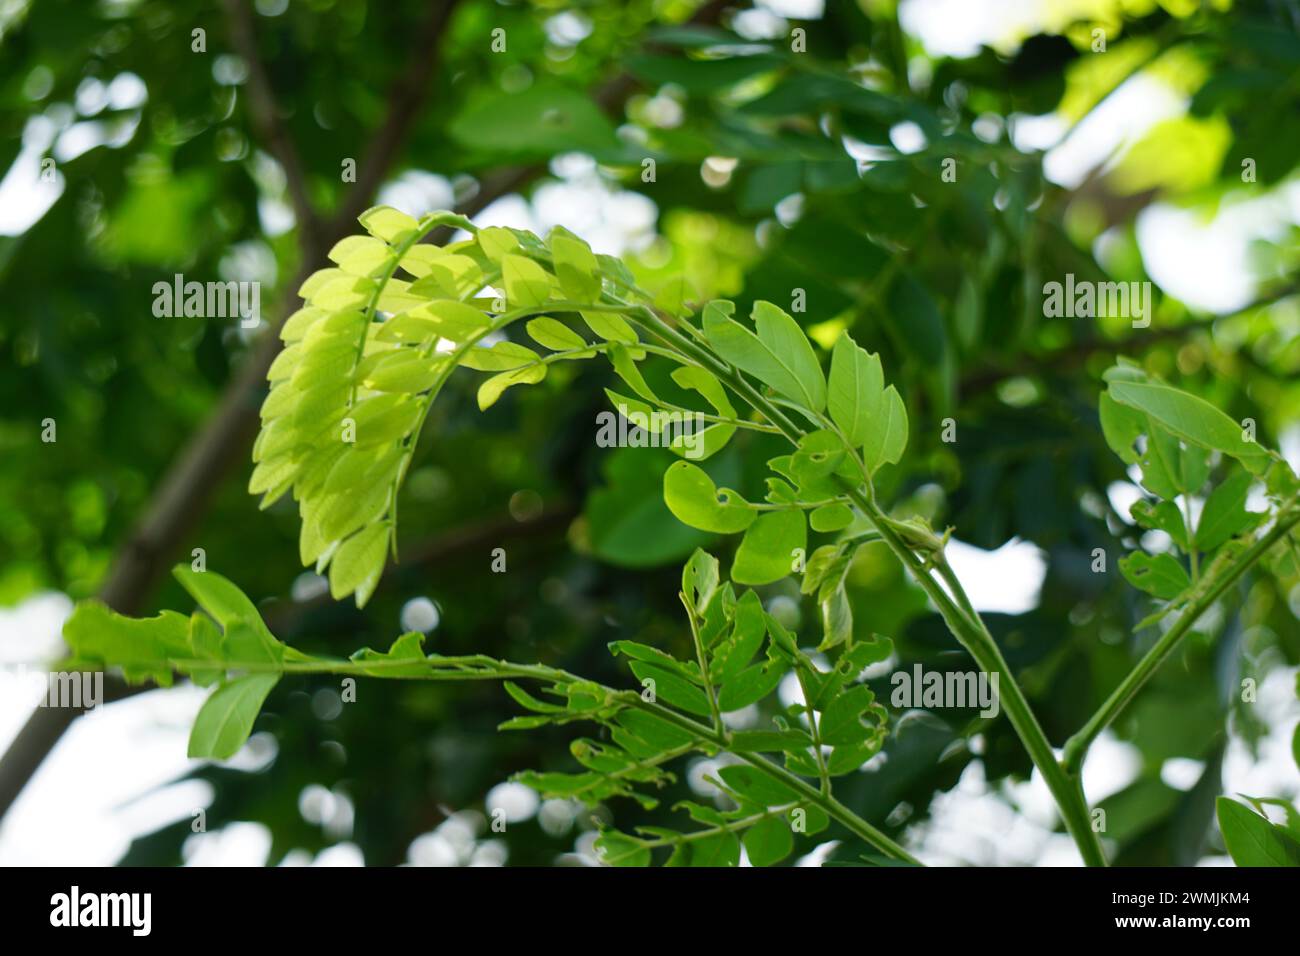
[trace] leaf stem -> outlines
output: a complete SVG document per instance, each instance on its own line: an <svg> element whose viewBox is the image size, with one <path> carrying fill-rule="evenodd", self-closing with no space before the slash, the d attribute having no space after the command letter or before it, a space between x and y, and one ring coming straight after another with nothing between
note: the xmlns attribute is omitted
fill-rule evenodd
<svg viewBox="0 0 1300 956"><path fill-rule="evenodd" d="M946 578L963 607L959 607L931 575L927 566L904 542L869 492L846 481L846 489L854 502L876 526L886 544L936 605L949 629L985 672L998 675L1001 697L1011 723L1053 795L1067 827L1087 865L1106 865L1098 836L1093 830L1080 788L1068 778L996 644L950 569ZM804 433L787 418L776 405L753 388L741 375L671 328L656 312L643 306L637 314L638 321L662 340L674 345L707 366L761 414L778 426L791 442L797 445ZM870 475L855 454L866 488L870 488Z"/></svg>
<svg viewBox="0 0 1300 956"><path fill-rule="evenodd" d="M1171 654L1197 621L1239 577L1274 545L1285 538L1300 521L1300 498L1294 498L1281 508L1271 529L1255 541L1252 546L1236 558L1182 613L1175 624L1162 635L1083 727L1065 743L1062 763L1067 772L1077 775L1089 748L1098 735L1115 720L1118 715L1150 679L1156 670Z"/></svg>

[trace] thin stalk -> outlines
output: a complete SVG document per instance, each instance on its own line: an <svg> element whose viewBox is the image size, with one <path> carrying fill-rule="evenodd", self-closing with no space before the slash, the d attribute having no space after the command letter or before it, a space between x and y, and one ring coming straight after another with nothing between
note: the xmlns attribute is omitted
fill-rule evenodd
<svg viewBox="0 0 1300 956"><path fill-rule="evenodd" d="M859 487L849 489L850 498L877 527L883 540L935 603L949 629L985 672L998 674L1000 694L1011 723L1057 803L1065 823L1087 865L1106 865L1098 836L1092 829L1086 805L1078 787L1067 777L996 644L978 614L958 607L929 572L927 567L903 541L871 496ZM682 350L715 373L797 445L804 433L774 404L749 384L740 374L676 331L651 309L641 307L633 317L657 337ZM964 606L971 606L954 574L949 573ZM869 488L870 477L863 468L863 478Z"/></svg>
<svg viewBox="0 0 1300 956"><path fill-rule="evenodd" d="M683 592L679 596L686 612L705 692L709 705L717 735L725 740L728 736L726 728L723 722L716 695L709 673L704 647L701 639L695 610Z"/></svg>
<svg viewBox="0 0 1300 956"><path fill-rule="evenodd" d="M210 670L217 666L225 670L258 673L357 675L386 679L405 679L447 681L497 680L515 678L562 684L573 683L591 683L569 672L541 664L529 665L499 660L483 654L450 657L429 657L422 659L359 661L327 659L283 662L267 661L216 661L205 659L169 659L170 666L184 672ZM918 865L919 861L891 839L841 803L780 766L755 753L735 753L736 757L795 792L821 809L851 832L889 857ZM688 733L712 748L729 752L730 743L725 734L659 704L643 700L640 693L599 685L610 701L644 710ZM115 666L154 667L158 662L119 662ZM429 672L422 674L411 673L411 668L421 663L429 665Z"/></svg>
<svg viewBox="0 0 1300 956"><path fill-rule="evenodd" d="M1272 547L1287 536L1300 521L1300 499L1292 499L1279 513L1273 527L1244 552L1219 576L1215 578L1213 584L1184 610L1175 624L1162 635L1083 727L1065 743L1062 763L1067 772L1077 775L1089 748L1098 735L1115 720L1118 715L1150 679L1156 670L1172 653L1201 616L1215 603L1222 594Z"/></svg>
<svg viewBox="0 0 1300 956"><path fill-rule="evenodd" d="M793 790L812 803L818 806L860 838L893 858L920 866L920 861L832 796L823 793L795 774L755 753L736 753L736 757L749 764L773 780ZM655 703L646 702L636 692L625 692L619 697L627 703L647 711L725 750L728 745L706 726Z"/></svg>

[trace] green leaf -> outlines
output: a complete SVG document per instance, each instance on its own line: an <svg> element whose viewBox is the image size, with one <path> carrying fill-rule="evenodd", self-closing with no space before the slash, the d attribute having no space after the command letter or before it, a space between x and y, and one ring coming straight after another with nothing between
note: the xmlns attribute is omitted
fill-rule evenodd
<svg viewBox="0 0 1300 956"><path fill-rule="evenodd" d="M252 601L233 583L219 574L209 571L195 571L186 564L173 567L173 575L191 596L227 631L238 625L244 625L256 638L249 650L256 655L252 660L263 661L281 661L283 654L283 645L272 635Z"/></svg>
<svg viewBox="0 0 1300 956"><path fill-rule="evenodd" d="M753 333L730 317L735 306L724 299L710 303L704 310L704 333L716 352L727 362L752 375L781 394L815 412L820 412L826 404L826 383L812 346L801 328L787 313L769 302L755 302L752 312L758 334Z"/></svg>
<svg viewBox="0 0 1300 956"><path fill-rule="evenodd" d="M1203 399L1161 383L1146 381L1129 381L1113 378L1109 382L1109 392L1116 401L1145 412L1182 440L1223 452L1236 458L1252 473L1261 474L1268 462L1267 453L1257 444L1243 440L1241 426Z"/></svg>
<svg viewBox="0 0 1300 956"><path fill-rule="evenodd" d="M550 317L539 317L529 321L526 325L528 335L545 348L555 351L564 351L586 348L588 343L580 336L562 323Z"/></svg>
<svg viewBox="0 0 1300 956"><path fill-rule="evenodd" d="M376 663L381 665L367 672L378 676L389 677L424 677L431 672L423 647L424 634L417 632L407 632L396 639L387 652L381 653L369 648L363 648L350 655L349 660L360 663Z"/></svg>
<svg viewBox="0 0 1300 956"><path fill-rule="evenodd" d="M1181 453L1180 442L1174 435L1147 416L1144 428L1148 440L1140 461L1142 472L1142 485L1154 494L1166 500L1174 500L1181 492Z"/></svg>
<svg viewBox="0 0 1300 956"><path fill-rule="evenodd" d="M1191 585L1187 572L1175 558L1166 553L1151 556L1143 552L1135 552L1120 560L1119 566L1123 576L1134 586L1163 600L1173 600Z"/></svg>
<svg viewBox="0 0 1300 956"><path fill-rule="evenodd" d="M770 816L758 822L748 829L743 838L744 847L751 863L757 867L771 866L781 861L793 851L793 835L790 822L779 816Z"/></svg>
<svg viewBox="0 0 1300 956"><path fill-rule="evenodd" d="M396 245L404 241L418 229L418 222L408 215L388 206L380 205L366 210L357 218L361 225L373 236L391 245Z"/></svg>
<svg viewBox="0 0 1300 956"><path fill-rule="evenodd" d="M548 239L548 244L552 253L555 272L565 296L574 302L596 303L600 300L602 289L599 263L586 242L558 228L553 229ZM621 317L614 315L614 319L621 321Z"/></svg>
<svg viewBox="0 0 1300 956"><path fill-rule="evenodd" d="M499 373L483 382L477 391L477 400L480 411L491 407L509 387L522 384L536 384L545 379L549 366L540 364L519 368Z"/></svg>
<svg viewBox="0 0 1300 956"><path fill-rule="evenodd" d="M182 564L173 567L173 575L196 602L224 627L240 621L247 624L262 623L262 618L253 602L235 585L224 577L214 572L196 571L187 565Z"/></svg>
<svg viewBox="0 0 1300 956"><path fill-rule="evenodd" d="M342 543L333 557L330 567L330 588L332 596L337 600L355 592L356 607L363 608L377 585L384 568L387 551L390 528L387 523L376 523L361 530Z"/></svg>
<svg viewBox="0 0 1300 956"><path fill-rule="evenodd" d="M634 393L645 401L658 405L662 403L643 377L633 358L632 353L629 349L620 345L615 345L610 348L607 355L615 371L626 384L633 389Z"/></svg>
<svg viewBox="0 0 1300 956"><path fill-rule="evenodd" d="M683 567L682 580L682 592L696 618L702 618L717 591L719 580L719 565L717 559L707 552L697 548Z"/></svg>
<svg viewBox="0 0 1300 956"><path fill-rule="evenodd" d="M738 494L728 489L718 490L707 473L697 466L684 461L673 462L664 475L664 500L670 511L686 525L703 530L726 534L742 531L755 522L756 514Z"/></svg>
<svg viewBox="0 0 1300 956"><path fill-rule="evenodd" d="M602 861L611 866L634 867L642 867L649 866L651 862L651 851L644 847L641 841L607 828L597 839L594 845Z"/></svg>
<svg viewBox="0 0 1300 956"><path fill-rule="evenodd" d="M446 127L451 136L478 157L487 154L515 160L529 158L548 159L556 154L577 151L587 153L601 159L619 148L619 143L612 124L585 89L572 89L540 77L524 90L501 91L493 84L485 84L478 93L464 98L465 104Z"/></svg>
<svg viewBox="0 0 1300 956"><path fill-rule="evenodd" d="M1104 438L1111 449L1125 464L1137 464L1138 454L1134 447L1138 438L1144 431L1145 417L1134 409L1118 403L1108 393L1103 392L1099 399L1099 416Z"/></svg>
<svg viewBox="0 0 1300 956"><path fill-rule="evenodd" d="M742 709L765 698L776 689L787 671L779 662L767 660L747 667L721 687L718 694L718 702L720 710L725 713Z"/></svg>
<svg viewBox="0 0 1300 956"><path fill-rule="evenodd" d="M773 806L797 802L801 799L798 793L786 785L768 776L752 766L744 765L730 765L719 769L718 776L728 787L755 804L762 806Z"/></svg>
<svg viewBox="0 0 1300 956"><path fill-rule="evenodd" d="M640 681L653 680L655 697L675 707L700 716L709 716L711 712L707 697L701 689L677 674L659 666L642 661L635 660L628 666Z"/></svg>
<svg viewBox="0 0 1300 956"><path fill-rule="evenodd" d="M475 237L486 258L494 264L501 264L504 256L513 253L521 247L519 241L511 230L501 227L487 227L479 230Z"/></svg>
<svg viewBox="0 0 1300 956"><path fill-rule="evenodd" d="M709 669L710 675L717 684L724 684L741 673L761 647L766 631L766 621L761 602L756 592L747 590L737 602L734 612L732 629L728 635L715 646Z"/></svg>
<svg viewBox="0 0 1300 956"><path fill-rule="evenodd" d="M850 445L857 447L865 443L870 433L871 423L882 415L884 403L884 389L883 372L879 357L868 353L854 342L848 333L843 332L833 348L828 390L828 406L832 419L843 432Z"/></svg>
<svg viewBox="0 0 1300 956"><path fill-rule="evenodd" d="M1188 540L1184 517L1178 506L1172 501L1165 500L1152 504L1148 499L1139 499L1130 507L1130 514L1142 527L1163 531L1169 535L1183 552L1188 552Z"/></svg>
<svg viewBox="0 0 1300 956"><path fill-rule="evenodd" d="M501 341L488 348L472 348L462 355L459 364L464 367L479 371L500 371L514 369L527 365L532 365L540 362L540 355L527 347L510 341Z"/></svg>
<svg viewBox="0 0 1300 956"><path fill-rule="evenodd" d="M346 237L335 244L327 256L344 271L357 276L373 276L382 272L392 263L394 254L385 241L371 237L354 235Z"/></svg>
<svg viewBox="0 0 1300 956"><path fill-rule="evenodd" d="M639 340L637 334L630 324L617 313L607 312L583 311L580 315L592 332L603 340L617 342L629 345L635 345Z"/></svg>
<svg viewBox="0 0 1300 956"><path fill-rule="evenodd" d="M1282 829L1248 808L1226 796L1216 798L1216 813L1225 844L1231 857L1238 866L1300 867L1300 845Z"/></svg>
<svg viewBox="0 0 1300 956"><path fill-rule="evenodd" d="M740 841L733 833L723 832L677 844L672 856L666 865L671 866L712 867L734 867L738 865L740 854Z"/></svg>
<svg viewBox="0 0 1300 956"><path fill-rule="evenodd" d="M1255 526L1263 518L1263 514L1246 511L1245 505L1254 476L1241 469L1234 469L1208 496L1196 529L1196 541L1198 548L1204 551L1211 551L1231 538Z"/></svg>
<svg viewBox="0 0 1300 956"><path fill-rule="evenodd" d="M803 511L792 510L769 512L760 515L747 530L736 553L731 570L731 579L737 583L757 586L773 583L792 573L797 557L796 552L805 552L807 544L807 524Z"/></svg>
<svg viewBox="0 0 1300 956"><path fill-rule="evenodd" d="M445 355L427 356L415 349L400 349L385 356L361 377L361 384L366 388L377 391L410 394L426 391L439 383L445 374L451 359Z"/></svg>
<svg viewBox="0 0 1300 956"><path fill-rule="evenodd" d="M701 683L697 667L693 667L682 662L655 647L628 640L619 640L608 643L611 653L623 655L631 659L656 665L671 671L695 684Z"/></svg>
<svg viewBox="0 0 1300 956"><path fill-rule="evenodd" d="M811 512L809 516L809 521L813 530L821 533L839 531L851 524L854 518L852 510L845 504L837 502L821 506Z"/></svg>
<svg viewBox="0 0 1300 956"><path fill-rule="evenodd" d="M127 681L133 684L151 680L163 686L170 686L172 682L171 659L188 657L190 653L190 626L188 617L166 610L154 618L135 619L119 615L97 600L80 601L63 626L63 636L73 653L73 662L91 665L120 667Z"/></svg>
<svg viewBox="0 0 1300 956"><path fill-rule="evenodd" d="M375 337L379 341L396 341L416 343L428 343L440 337L459 343L481 336L489 328L491 320L486 314L470 305L449 299L436 299L419 305L394 316L376 327Z"/></svg>
<svg viewBox="0 0 1300 956"><path fill-rule="evenodd" d="M856 684L834 697L824 709L819 725L820 736L824 743L835 746L860 744L879 732L883 715L870 688L863 684ZM876 718L876 724L870 727L863 723L863 716L869 712Z"/></svg>
<svg viewBox="0 0 1300 956"><path fill-rule="evenodd" d="M190 758L226 760L235 755L247 739L265 699L280 677L279 673L256 673L245 675L223 683L211 694L198 713L190 736L187 754Z"/></svg>
<svg viewBox="0 0 1300 956"><path fill-rule="evenodd" d="M539 264L521 255L510 254L504 256L502 260L503 277L508 301L513 308L518 308L541 305L550 298L551 278Z"/></svg>
<svg viewBox="0 0 1300 956"><path fill-rule="evenodd" d="M900 461L907 445L909 432L907 412L900 394L891 384L885 390L880 415L868 423L868 435L863 447L863 459L868 470L873 474L885 464L895 464Z"/></svg>

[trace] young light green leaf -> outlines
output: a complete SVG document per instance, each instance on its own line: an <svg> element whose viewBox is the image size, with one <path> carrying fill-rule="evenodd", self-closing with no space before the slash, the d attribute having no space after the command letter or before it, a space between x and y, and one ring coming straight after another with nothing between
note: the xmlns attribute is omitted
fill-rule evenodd
<svg viewBox="0 0 1300 956"><path fill-rule="evenodd" d="M265 699L280 677L279 673L252 673L223 683L211 694L198 713L190 736L187 754L190 758L224 760L234 756L247 739Z"/></svg>
<svg viewBox="0 0 1300 956"><path fill-rule="evenodd" d="M732 303L720 300L710 303L704 310L704 333L716 352L729 363L752 375L784 396L818 413L826 405L826 382L812 347L803 331L789 315L771 303L760 301L755 303L752 313L757 335L730 317L735 308Z"/></svg>
<svg viewBox="0 0 1300 956"><path fill-rule="evenodd" d="M677 461L668 468L664 477L664 499L670 511L686 525L702 530L728 534L744 530L755 521L756 513L740 495L728 489L722 489L721 494L707 473L697 466L684 461Z"/></svg>
<svg viewBox="0 0 1300 956"><path fill-rule="evenodd" d="M371 235L391 245L397 245L409 238L418 228L418 222L408 215L388 206L381 205L369 208L358 217L358 221Z"/></svg>
<svg viewBox="0 0 1300 956"><path fill-rule="evenodd" d="M507 253L502 259L503 278L509 303L514 308L518 308L541 305L549 299L551 288L551 278L539 264L524 256Z"/></svg>
<svg viewBox="0 0 1300 956"><path fill-rule="evenodd" d="M636 345L639 340L635 331L629 323L621 316L613 312L582 311L581 317L594 334L604 340L617 342L627 345Z"/></svg>
<svg viewBox="0 0 1300 956"><path fill-rule="evenodd" d="M485 256L494 264L500 264L505 256L516 252L520 247L519 241L511 230L501 227L485 227L476 234L476 239Z"/></svg>
<svg viewBox="0 0 1300 956"><path fill-rule="evenodd" d="M809 516L810 525L814 531L825 533L841 530L852 523L854 516L852 510L843 503L836 502L821 506L812 511Z"/></svg>
<svg viewBox="0 0 1300 956"><path fill-rule="evenodd" d="M172 574L191 596L227 631L238 625L243 625L257 636L257 660L277 661L282 658L282 645L270 632L252 601L231 581L212 571L196 571L184 564L175 566Z"/></svg>
<svg viewBox="0 0 1300 956"><path fill-rule="evenodd" d="M356 606L363 608L377 585L385 564L390 528L387 523L376 523L365 528L350 537L340 545L330 564L330 588L332 596L337 600L355 592Z"/></svg>
<svg viewBox="0 0 1300 956"><path fill-rule="evenodd" d="M587 343L582 337L559 321L549 317L539 317L531 320L525 325L529 336L540 345L553 351L562 351L586 348Z"/></svg>
<svg viewBox="0 0 1300 956"><path fill-rule="evenodd" d="M490 348L471 348L458 360L461 366L479 371L504 371L540 362L540 355L527 347L514 342L502 341L496 343Z"/></svg>
<svg viewBox="0 0 1300 956"><path fill-rule="evenodd" d="M737 583L755 586L773 583L791 574L798 559L806 552L807 538L807 526L804 512L797 510L768 512L760 515L747 530L736 553L730 577Z"/></svg>
<svg viewBox="0 0 1300 956"><path fill-rule="evenodd" d="M719 564L715 557L702 549L697 548L683 567L682 578L682 593L697 617L703 617L717 590L719 583Z"/></svg>
<svg viewBox="0 0 1300 956"><path fill-rule="evenodd" d="M597 303L600 299L602 289L599 264L587 243L570 234L555 228L550 234L548 243L552 253L555 272L566 297L576 302Z"/></svg>
<svg viewBox="0 0 1300 956"><path fill-rule="evenodd" d="M509 387L522 384L535 384L545 379L549 366L540 364L519 368L499 373L483 382L477 391L477 400L480 410L486 410L492 406Z"/></svg>
<svg viewBox="0 0 1300 956"><path fill-rule="evenodd" d="M96 600L79 601L63 627L63 636L73 654L73 662L93 666L119 666L128 682L135 683L151 680L163 686L171 686L172 668L170 660L189 656L189 619L183 615L167 610L153 618L137 619L121 616Z"/></svg>
<svg viewBox="0 0 1300 956"><path fill-rule="evenodd" d="M828 408L833 420L843 432L850 445L857 447L865 443L870 432L871 422L882 414L884 403L884 388L883 371L879 357L868 353L854 342L848 333L844 331L834 345L828 388Z"/></svg>
<svg viewBox="0 0 1300 956"><path fill-rule="evenodd" d="M880 414L869 422L867 438L863 446L863 457L865 465L872 474L885 464L895 464L901 460L908 441L908 417L902 398L892 384L885 389Z"/></svg>

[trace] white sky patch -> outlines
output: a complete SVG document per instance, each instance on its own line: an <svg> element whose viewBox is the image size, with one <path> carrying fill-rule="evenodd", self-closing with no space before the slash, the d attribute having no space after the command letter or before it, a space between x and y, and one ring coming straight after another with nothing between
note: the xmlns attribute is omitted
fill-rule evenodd
<svg viewBox="0 0 1300 956"><path fill-rule="evenodd" d="M820 19L824 16L825 0L757 0L756 6L766 10L775 15L789 19L802 20L813 20Z"/></svg>
<svg viewBox="0 0 1300 956"><path fill-rule="evenodd" d="M1078 187L1092 171L1106 165L1139 140L1156 124L1166 119L1181 116L1186 112L1187 99L1161 80L1145 74L1139 74L1127 80L1083 118L1064 140L1044 156L1044 175L1051 181L1070 189Z"/></svg>
<svg viewBox="0 0 1300 956"><path fill-rule="evenodd" d="M1260 275L1252 260L1251 244L1259 240L1278 241L1284 238L1286 229L1300 220L1292 207L1300 196L1300 182L1264 195L1247 198L1226 198L1211 218L1198 209L1186 209L1159 202L1143 210L1137 217L1136 233L1146 270L1161 289L1194 308L1213 313L1228 313L1245 307L1257 297Z"/></svg>
<svg viewBox="0 0 1300 956"><path fill-rule="evenodd" d="M907 121L897 124L891 128L889 133L891 142L900 153L911 154L922 151L926 146L927 141L923 131L919 125L911 121Z"/></svg>
<svg viewBox="0 0 1300 956"><path fill-rule="evenodd" d="M1037 607L1039 592L1046 573L1046 559L1041 550L1031 543L1013 539L994 551L986 551L954 539L949 541L946 553L950 564L977 610L1015 614L1027 612Z"/></svg>
<svg viewBox="0 0 1300 956"><path fill-rule="evenodd" d="M543 237L558 224L584 238L596 253L619 255L644 248L654 239L658 210L653 201L638 193L620 190L610 185L600 174L596 164L587 157L566 154L552 164L552 171L561 179L543 183L534 192L531 203L518 194L507 195L490 204L474 220L479 227L502 226L529 230ZM455 240L467 238L463 232L458 232Z"/></svg>
<svg viewBox="0 0 1300 956"><path fill-rule="evenodd" d="M131 803L156 788L170 784L199 763L184 756L191 725L208 692L189 684L170 689L151 691L105 707L74 722L17 799L0 826L0 865L110 865L122 856L142 827L140 812ZM201 807L169 805L167 818L155 819L151 831ZM11 708L17 707L24 721L30 713L30 703L6 700L0 703L9 724L12 720Z"/></svg>
<svg viewBox="0 0 1300 956"><path fill-rule="evenodd" d="M1064 120L1054 113L1038 116L1016 113L1009 117L1009 132L1012 143L1019 151L1026 152L1047 150L1057 145L1065 134L1068 128Z"/></svg>
<svg viewBox="0 0 1300 956"><path fill-rule="evenodd" d="M40 116L29 119L24 131L23 147L0 182L0 235L16 236L25 232L41 219L62 193L65 187L64 177L55 167L53 179L42 180L41 171L42 160L56 133L56 128L50 120Z"/></svg>
<svg viewBox="0 0 1300 956"><path fill-rule="evenodd" d="M219 830L191 835L184 843L182 853L186 866L202 867L221 866L264 866L268 861L272 844L272 836L268 828L259 823L241 822L231 824Z"/></svg>
<svg viewBox="0 0 1300 956"><path fill-rule="evenodd" d="M1022 15L1022 0L1002 4L1002 12L995 11L995 0L901 0L898 11L899 21L904 31L920 39L929 55L963 58L977 55L984 43L991 43L1001 31L997 26L1000 17Z"/></svg>

